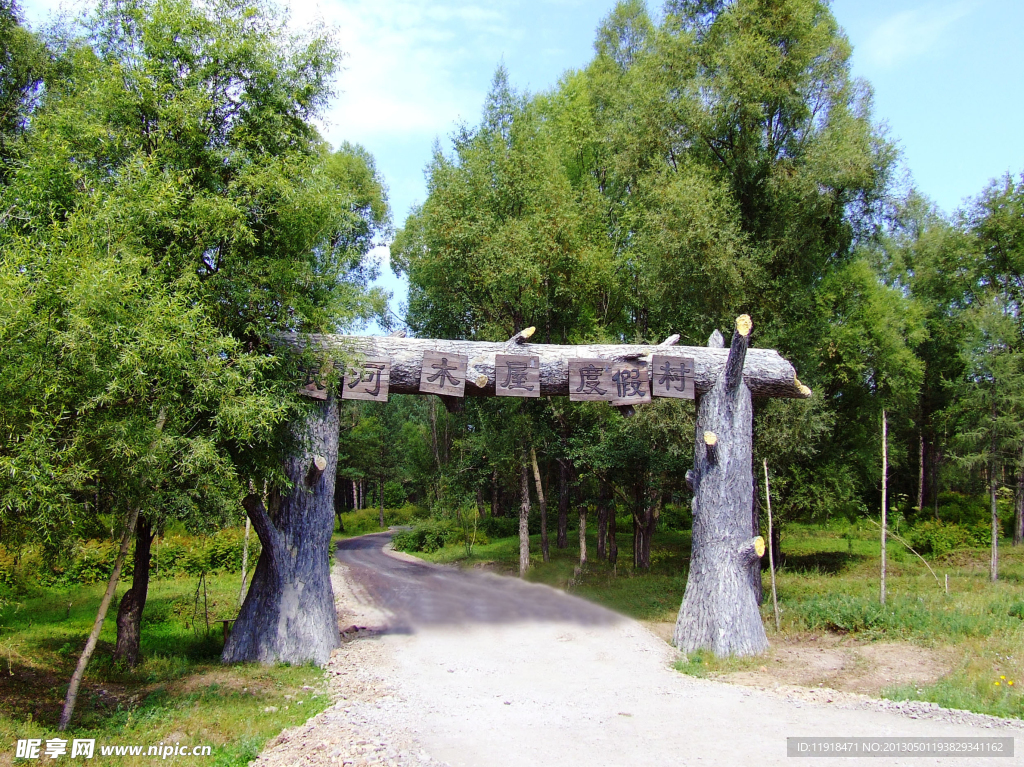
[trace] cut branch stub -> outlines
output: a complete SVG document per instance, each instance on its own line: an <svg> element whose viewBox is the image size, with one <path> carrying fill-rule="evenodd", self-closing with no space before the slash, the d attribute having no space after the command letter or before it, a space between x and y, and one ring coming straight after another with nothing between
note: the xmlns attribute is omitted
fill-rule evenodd
<svg viewBox="0 0 1024 767"><path fill-rule="evenodd" d="M705 431L703 435L703 439L708 462L715 465L719 462L718 449L718 438L716 434L710 431Z"/></svg>
<svg viewBox="0 0 1024 767"><path fill-rule="evenodd" d="M323 473L327 465L327 458L318 455L313 458L306 479L307 486L312 487L317 481Z"/></svg>

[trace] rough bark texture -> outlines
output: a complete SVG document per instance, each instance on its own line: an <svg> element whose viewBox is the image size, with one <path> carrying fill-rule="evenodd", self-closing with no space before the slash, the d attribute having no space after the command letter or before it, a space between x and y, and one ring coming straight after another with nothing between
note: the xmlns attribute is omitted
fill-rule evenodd
<svg viewBox="0 0 1024 767"><path fill-rule="evenodd" d="M121 600L116 621L117 629L116 644L113 659L132 668L138 664L141 654L141 621L147 598L151 555L152 533L149 520L140 515L137 522L135 533L135 549L133 559L133 576L131 588L126 591Z"/></svg>
<svg viewBox="0 0 1024 767"><path fill-rule="evenodd" d="M990 492L991 514L991 541L990 564L990 580L995 583L998 579L998 546L999 524L997 497L997 475L994 462L990 469Z"/></svg>
<svg viewBox="0 0 1024 767"><path fill-rule="evenodd" d="M763 603L762 561L759 559L752 562L750 568L750 575L751 587L758 605ZM753 480L752 496L751 533L752 537L760 536L760 516L761 508L756 475Z"/></svg>
<svg viewBox="0 0 1024 767"><path fill-rule="evenodd" d="M256 493L243 502L263 547L245 600L222 655L223 662L308 663L324 665L340 640L330 578L330 541L333 529L333 503L340 417L334 395L312 406L307 417L293 426L299 447L285 463L285 472L294 485L291 493L271 502L269 511ZM310 470L323 465L321 472Z"/></svg>
<svg viewBox="0 0 1024 767"><path fill-rule="evenodd" d="M567 539L568 511L570 502L571 468L570 462L566 459L558 459L560 469L558 510L556 548L563 549L568 546Z"/></svg>
<svg viewBox="0 0 1024 767"><path fill-rule="evenodd" d="M597 505L598 523L597 550L597 556L599 560L606 560L608 553L607 544L610 491L608 485L605 481L600 480L599 485L599 492Z"/></svg>
<svg viewBox="0 0 1024 767"><path fill-rule="evenodd" d="M531 448L530 455L538 500L540 513L542 558L544 562L549 562L549 545L547 523L547 507L539 465L536 456L535 448Z"/></svg>
<svg viewBox="0 0 1024 767"><path fill-rule="evenodd" d="M660 508L660 497L657 490L652 488L652 483L648 481L639 481L634 488L633 533L634 569L649 570L651 565L651 543L659 514Z"/></svg>
<svg viewBox="0 0 1024 767"><path fill-rule="evenodd" d="M391 364L389 391L393 394L419 394L420 376L424 351L436 351L465 355L469 358L465 396L495 396L495 354L510 353L539 356L541 396L569 396L568 360L575 358L600 358L612 360L642 360L650 364L650 355L668 353L665 345L563 345L518 343L516 337L505 343L365 336L282 334L276 338L281 343L297 348L312 346L343 356L369 358L390 358ZM754 397L806 398L811 396L811 391L797 380L793 366L774 350L754 349L745 357L742 375ZM726 365L727 350L715 348L670 346L671 354L693 358L695 390L698 394L710 391Z"/></svg>
<svg viewBox="0 0 1024 767"><path fill-rule="evenodd" d="M530 510L529 475L528 456L524 450L522 458L520 490L521 494L521 500L519 518L519 529L520 551L519 571L520 577L524 577L529 567L529 540L528 521Z"/></svg>
<svg viewBox="0 0 1024 767"><path fill-rule="evenodd" d="M587 512L585 506L580 506L579 511L579 525L578 529L579 537L579 564L582 568L587 562L586 529L587 531Z"/></svg>
<svg viewBox="0 0 1024 767"><path fill-rule="evenodd" d="M613 566L617 564L618 547L617 542L617 531L616 508L614 498L610 502L609 506L608 527L608 560Z"/></svg>
<svg viewBox="0 0 1024 767"><path fill-rule="evenodd" d="M690 571L674 634L674 644L685 653L708 648L718 656L759 654L768 648L767 638L750 582L750 568L763 552L763 540L750 536L753 480L751 448L752 418L751 391L744 382L742 373L750 332L749 317L738 318L727 362L713 389L702 397L698 409L694 469L691 478L694 488L693 552Z"/></svg>
<svg viewBox="0 0 1024 767"><path fill-rule="evenodd" d="M1019 546L1024 538L1024 462L1018 470L1017 482L1013 539L1013 546Z"/></svg>

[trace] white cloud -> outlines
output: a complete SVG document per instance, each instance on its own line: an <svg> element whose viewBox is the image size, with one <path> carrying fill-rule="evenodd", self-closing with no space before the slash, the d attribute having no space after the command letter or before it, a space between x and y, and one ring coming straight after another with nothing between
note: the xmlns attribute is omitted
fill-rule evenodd
<svg viewBox="0 0 1024 767"><path fill-rule="evenodd" d="M472 121L479 113L490 77L505 48L514 45L522 34L511 21L509 4L490 4L483 2L418 3L407 0L325 0L319 5L297 3L292 7L294 21L300 24L322 17L338 29L341 46L346 56L338 82L339 94L326 118L325 132L331 137L367 142L374 137L406 138L441 135L450 132L459 116Z"/></svg>
<svg viewBox="0 0 1024 767"><path fill-rule="evenodd" d="M958 2L940 6L930 5L896 14L888 18L874 29L861 49L869 65L878 68L890 68L904 61L929 52L940 44L944 33L973 10L974 2Z"/></svg>

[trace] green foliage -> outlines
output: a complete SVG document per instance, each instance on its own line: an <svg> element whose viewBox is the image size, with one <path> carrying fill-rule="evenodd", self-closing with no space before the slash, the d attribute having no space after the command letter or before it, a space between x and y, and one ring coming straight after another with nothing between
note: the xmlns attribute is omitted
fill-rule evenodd
<svg viewBox="0 0 1024 767"><path fill-rule="evenodd" d="M400 551L433 553L449 545L467 544L467 532L459 522L453 519L430 519L418 525L413 530L397 533L392 540L394 548ZM469 536L475 534L475 545L487 545L489 541L481 529L474 531L470 527Z"/></svg>
<svg viewBox="0 0 1024 767"><path fill-rule="evenodd" d="M340 514L344 527L345 534L353 536L371 533L382 532L379 523L379 510L375 508L368 508L356 511L348 512ZM410 503L400 507L384 509L385 528L392 526L403 526L411 524L425 516L425 510Z"/></svg>
<svg viewBox="0 0 1024 767"><path fill-rule="evenodd" d="M990 533L984 523L967 527L953 522L947 523L937 520L925 520L915 525L904 533L906 540L920 554L931 554L938 557L958 549L984 546L989 543Z"/></svg>

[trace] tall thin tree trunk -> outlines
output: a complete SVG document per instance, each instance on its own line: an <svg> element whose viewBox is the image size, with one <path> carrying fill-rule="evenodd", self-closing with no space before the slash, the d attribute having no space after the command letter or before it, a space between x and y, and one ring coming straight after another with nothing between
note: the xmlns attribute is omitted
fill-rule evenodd
<svg viewBox="0 0 1024 767"><path fill-rule="evenodd" d="M776 632L780 632L780 617L777 599L777 595L774 557L771 544L769 547L769 564L771 575L771 585ZM773 537L773 524L771 508L770 486L767 462L765 458L764 463L764 468L766 495L766 502L768 521L769 542Z"/></svg>
<svg viewBox="0 0 1024 767"><path fill-rule="evenodd" d="M476 495L477 515L479 519L484 519L486 515L486 508L484 503L483 488L478 486L476 490Z"/></svg>
<svg viewBox="0 0 1024 767"><path fill-rule="evenodd" d="M886 545L887 523L887 473L888 463L887 440L887 413L883 408L882 413L882 466L881 489L881 519L880 542L881 547L880 564L880 603L885 606L886 600Z"/></svg>
<svg viewBox="0 0 1024 767"><path fill-rule="evenodd" d="M570 464L568 459L558 459L560 470L558 512L556 546L559 550L568 547L567 537L568 511L570 501Z"/></svg>
<svg viewBox="0 0 1024 767"><path fill-rule="evenodd" d="M326 400L311 405L304 419L297 421L292 427L300 448L285 460L284 470L293 487L287 497L272 493L269 511L260 495L252 493L242 502L263 545L249 589L222 655L223 662L302 663L325 665L340 639L330 575L331 543L334 519L333 502L339 431L339 412L336 397L331 393Z"/></svg>
<svg viewBox="0 0 1024 767"><path fill-rule="evenodd" d="M603 561L607 559L608 513L609 507L609 498L610 492L607 484L602 478L599 482L599 490L597 511L598 517L597 554L598 559Z"/></svg>
<svg viewBox="0 0 1024 767"><path fill-rule="evenodd" d="M247 569L248 562L249 542L251 522L247 514L245 524L245 532L243 548L243 557L241 583L239 595L239 607L243 604L246 589ZM343 525L340 532L344 532Z"/></svg>
<svg viewBox="0 0 1024 767"><path fill-rule="evenodd" d="M116 620L117 630L115 650L113 656L114 661L122 663L133 669L138 664L141 653L141 622L147 598L150 571L151 547L153 538L150 523L145 516L140 515L136 525L133 563L132 586L122 596Z"/></svg>
<svg viewBox="0 0 1024 767"><path fill-rule="evenodd" d="M543 490L542 480L536 455L535 448L531 447L530 455L538 500L540 512L541 536L541 543L543 562L549 562L549 547L547 523L547 508L545 496Z"/></svg>
<svg viewBox="0 0 1024 767"><path fill-rule="evenodd" d="M608 562L614 566L617 564L618 547L617 542L616 508L614 498L609 498L608 521Z"/></svg>
<svg viewBox="0 0 1024 767"><path fill-rule="evenodd" d="M378 478L378 490L379 512L379 526L382 530L385 526L384 513L383 486L383 480Z"/></svg>
<svg viewBox="0 0 1024 767"><path fill-rule="evenodd" d="M91 632L71 678L59 724L59 730L64 731L70 722L76 704L78 691L87 666L94 651L119 579L122 567L134 533L139 511L137 507L132 509L116 560L103 597Z"/></svg>
<svg viewBox="0 0 1024 767"><path fill-rule="evenodd" d="M998 579L998 551L999 521L997 495L997 476L995 462L994 459L991 464L989 481L990 489L991 517L991 543L990 566L990 580L995 583Z"/></svg>
<svg viewBox="0 0 1024 767"><path fill-rule="evenodd" d="M1024 539L1024 456L1022 456L1022 461L1020 467L1018 468L1017 481L1013 540L1012 545L1017 546L1021 544Z"/></svg>
<svg viewBox="0 0 1024 767"><path fill-rule="evenodd" d="M520 549L519 576L524 578L529 567L529 536L528 523L530 508L529 475L530 470L528 461L529 459L525 448L522 452L520 489L521 493L521 500L519 518L519 531Z"/></svg>
<svg viewBox="0 0 1024 767"><path fill-rule="evenodd" d="M751 587L758 605L762 605L763 599L762 566L762 559L751 562L750 573ZM756 475L752 473L753 490L752 497L751 532L752 537L760 537L760 500Z"/></svg>
<svg viewBox="0 0 1024 767"><path fill-rule="evenodd" d="M923 513L924 503L925 481L925 443L922 425L919 429L919 462L917 503L918 511Z"/></svg>
<svg viewBox="0 0 1024 767"><path fill-rule="evenodd" d="M581 568L587 563L587 544L586 540L587 522L587 509L582 503L579 507L579 564Z"/></svg>

